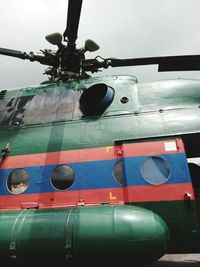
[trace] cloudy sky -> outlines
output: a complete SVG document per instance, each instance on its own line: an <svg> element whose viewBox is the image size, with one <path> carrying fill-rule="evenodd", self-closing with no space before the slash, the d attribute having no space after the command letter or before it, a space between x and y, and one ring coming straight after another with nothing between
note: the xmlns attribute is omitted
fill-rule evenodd
<svg viewBox="0 0 200 267"><path fill-rule="evenodd" d="M94 40L100 45L101 49L95 53L85 54L90 58L99 55L103 57L116 57L121 58L172 55L189 54L200 54L200 15L199 17L200 4L200 0L83 0L83 6L79 29L79 37L77 41L77 47L82 47L85 40L89 38ZM54 49L45 39L45 35L54 32L59 32L63 33L66 25L67 6L68 0L1 0L0 31L0 47L9 48L28 52L32 51L36 52L43 48ZM45 67L36 62L25 61L18 59L0 56L0 89L36 85L45 79L44 72ZM190 78L200 78L200 72L185 72L157 73L157 66L140 66L140 67L112 68L95 75L122 74L130 74L138 77L139 82L143 82L157 80L181 77Z"/></svg>

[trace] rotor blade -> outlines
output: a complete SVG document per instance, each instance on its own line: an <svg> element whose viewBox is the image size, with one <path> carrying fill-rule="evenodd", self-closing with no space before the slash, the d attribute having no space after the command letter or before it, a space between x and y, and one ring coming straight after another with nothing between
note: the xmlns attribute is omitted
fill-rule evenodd
<svg viewBox="0 0 200 267"><path fill-rule="evenodd" d="M11 56L11 57L15 57L23 59L28 59L28 55L24 52L21 51L8 49L4 48L0 48L0 55Z"/></svg>
<svg viewBox="0 0 200 267"><path fill-rule="evenodd" d="M200 55L187 55L189 56L185 56L169 57L166 61L164 60L159 64L159 68L158 70L159 72L170 71L199 71L200 69Z"/></svg>
<svg viewBox="0 0 200 267"><path fill-rule="evenodd" d="M66 29L63 35L64 36L64 40L68 41L69 44L75 45L75 42L77 38L78 29L80 16L82 4L82 0L69 0L68 4L68 8L67 21ZM67 40L66 39L67 37Z"/></svg>
<svg viewBox="0 0 200 267"><path fill-rule="evenodd" d="M140 58L122 59L118 59L112 58L108 59L110 63L109 65L113 67L130 66L148 65L152 65L156 64L159 65L159 69L158 69L160 72L165 71L193 71L200 70L200 55L181 55L179 56L168 56L158 57Z"/></svg>
<svg viewBox="0 0 200 267"><path fill-rule="evenodd" d="M41 52L36 54L32 52L31 52L28 54L25 52L20 51L16 50L8 49L4 48L0 48L0 55L2 55L14 57L19 58L24 60L28 60L32 62L36 61L44 65L54 66L55 63L56 65L56 58L54 53L51 52L53 51L42 51L41 49Z"/></svg>

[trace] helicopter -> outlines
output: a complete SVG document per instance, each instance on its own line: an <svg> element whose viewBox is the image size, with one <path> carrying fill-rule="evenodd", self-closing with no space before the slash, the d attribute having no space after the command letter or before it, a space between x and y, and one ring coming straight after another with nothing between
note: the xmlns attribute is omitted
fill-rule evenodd
<svg viewBox="0 0 200 267"><path fill-rule="evenodd" d="M0 91L0 261L14 265L32 262L46 262L73 265L85 263L113 264L132 262L132 264L144 264L157 260L166 253L179 253L200 252L200 184L199 180L200 150L199 140L200 134L199 118L200 114L200 81L179 79L142 83L138 83L136 77L127 75L91 77L89 73L95 73L104 68L149 65L158 65L160 71L177 71L200 70L199 55L189 55L119 59L98 57L87 59L84 53L97 51L100 47L94 41L87 39L83 48L77 48L76 43L83 0L69 0L66 29L62 35L56 32L46 36L46 40L55 47L55 50L45 49L38 53L21 51L0 47L0 55L9 56L49 66L46 72L50 79L36 86Z"/></svg>

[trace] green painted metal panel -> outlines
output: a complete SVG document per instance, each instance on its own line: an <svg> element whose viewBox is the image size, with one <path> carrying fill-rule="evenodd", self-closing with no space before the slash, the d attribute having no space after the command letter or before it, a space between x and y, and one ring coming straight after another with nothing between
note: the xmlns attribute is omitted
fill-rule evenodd
<svg viewBox="0 0 200 267"><path fill-rule="evenodd" d="M109 146L113 145L116 140L134 139L154 137L184 134L198 132L200 131L199 117L200 113L200 81L177 80L138 84L134 77L123 76L113 77L92 78L78 82L61 83L53 83L19 90L9 91L10 99L14 95L19 95L23 96L40 94L44 92L54 93L71 89L77 90L87 88L92 85L99 82L103 82L115 89L115 96L113 101L102 116L98 117L75 117L71 120L64 122L50 123L42 125L31 125L33 126L19 125L8 128L1 128L0 133L1 138L0 145L3 146L10 142L12 147L11 155L37 153L60 150L77 149L88 147ZM119 100L123 97L127 97L129 101L125 104Z"/></svg>

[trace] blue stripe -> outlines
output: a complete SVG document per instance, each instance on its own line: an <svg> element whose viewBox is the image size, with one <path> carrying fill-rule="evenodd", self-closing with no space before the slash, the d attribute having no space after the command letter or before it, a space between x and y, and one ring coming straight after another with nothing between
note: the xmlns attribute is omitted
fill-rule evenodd
<svg viewBox="0 0 200 267"><path fill-rule="evenodd" d="M186 157L184 153L180 154L169 154L159 155L159 158L160 157L167 161L168 164L170 169L170 174L169 178L165 184L189 183L191 182L190 174L189 173L187 161ZM149 184L143 177L141 172L142 162L149 157L143 156L141 157L129 157L124 159L125 172L126 176L126 184L132 186L149 185Z"/></svg>
<svg viewBox="0 0 200 267"><path fill-rule="evenodd" d="M117 161L115 160L102 160L100 161L73 163L69 165L75 170L75 180L72 186L65 191L72 190L96 189L101 188L113 188L122 187L116 181L113 176L113 167ZM43 166L27 167L26 169L30 176L30 184L24 194L37 193L53 192L57 191L51 184L50 180L51 174L53 170L57 165L49 165L47 166ZM171 169L171 173L169 179L166 183L167 184L186 183L191 182L188 170L186 158L184 153L182 154L175 154L159 155L167 161ZM142 176L140 169L142 162L148 157L130 157L123 159L125 166L125 185L136 186L149 185ZM9 195L6 184L8 175L14 170L12 169L0 169L0 195Z"/></svg>

